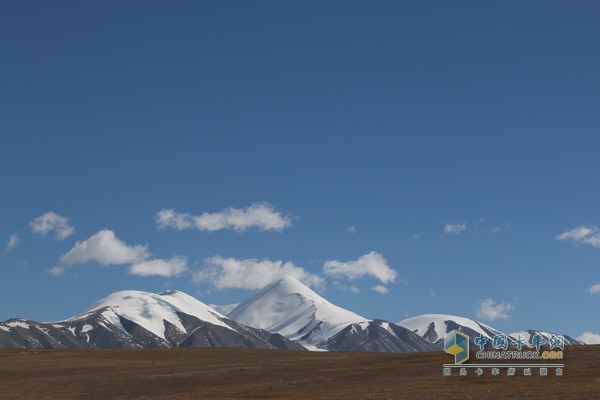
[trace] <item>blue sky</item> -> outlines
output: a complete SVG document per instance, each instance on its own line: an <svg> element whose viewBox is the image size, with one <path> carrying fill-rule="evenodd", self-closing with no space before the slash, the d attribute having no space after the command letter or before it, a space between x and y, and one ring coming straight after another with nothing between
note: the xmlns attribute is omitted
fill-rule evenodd
<svg viewBox="0 0 600 400"><path fill-rule="evenodd" d="M216 305L242 301L262 279L288 271L307 280L332 302L368 317L394 321L424 313L446 313L481 319L506 332L533 327L577 336L585 331L600 333L598 315L600 274L599 159L600 54L598 50L600 6L597 2L311 2L5 2L0 5L0 236L3 240L0 257L0 320L17 317L49 321L76 315L110 292L125 289L156 291L180 289ZM388 294L372 290L383 285ZM157 271L167 276L144 276Z"/></svg>

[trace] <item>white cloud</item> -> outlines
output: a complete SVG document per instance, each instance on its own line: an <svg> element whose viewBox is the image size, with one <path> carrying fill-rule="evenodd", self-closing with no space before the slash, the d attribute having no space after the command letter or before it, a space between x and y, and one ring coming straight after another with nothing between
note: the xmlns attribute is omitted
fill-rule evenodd
<svg viewBox="0 0 600 400"><path fill-rule="evenodd" d="M352 280L368 275L375 277L383 283L395 282L398 273L387 265L387 260L380 254L376 252L370 252L353 261L343 262L336 260L330 260L324 263L324 273L329 276L338 277L345 277Z"/></svg>
<svg viewBox="0 0 600 400"><path fill-rule="evenodd" d="M343 283L338 280L335 280L331 283L337 288L344 291L348 291L354 294L356 294L360 293L360 288L359 288L355 285L348 285Z"/></svg>
<svg viewBox="0 0 600 400"><path fill-rule="evenodd" d="M61 257L59 261L59 265L52 268L50 272L55 275L60 275L68 268L76 264L81 264L89 262L95 262L103 266L125 264L133 264L138 263L147 259L149 255L146 246L130 246L118 239L113 231L104 229L82 242L77 242L74 247Z"/></svg>
<svg viewBox="0 0 600 400"><path fill-rule="evenodd" d="M429 291L429 296L434 297L436 296L436 291L435 293L434 289L430 288Z"/></svg>
<svg viewBox="0 0 600 400"><path fill-rule="evenodd" d="M388 294L389 292L388 288L385 286L381 285L377 285L371 288L371 289L381 294Z"/></svg>
<svg viewBox="0 0 600 400"><path fill-rule="evenodd" d="M18 245L20 240L19 235L18 233L13 233L9 238L6 245L6 251L9 251L13 249Z"/></svg>
<svg viewBox="0 0 600 400"><path fill-rule="evenodd" d="M508 319L512 317L508 312L514 311L514 307L511 303L506 303L496 304L494 300L489 298L478 303L476 313L477 317L481 319L492 321L499 319Z"/></svg>
<svg viewBox="0 0 600 400"><path fill-rule="evenodd" d="M282 215L279 211L275 211L274 207L267 203L256 203L248 207L240 209L232 208L227 208L220 212L212 213L204 213L200 215L194 215L186 213L178 213L171 209L163 209L156 214L155 219L159 228L171 228L176 230L195 229L201 231L216 231L226 229L231 229L241 232L250 229L255 229L263 231L280 231L292 225L291 216L287 215Z"/></svg>
<svg viewBox="0 0 600 400"><path fill-rule="evenodd" d="M578 340L584 342L584 343L589 345L594 344L600 344L600 334L593 333L588 331L586 331L576 338Z"/></svg>
<svg viewBox="0 0 600 400"><path fill-rule="evenodd" d="M33 232L45 236L50 233L54 234L55 239L59 240L63 240L65 239L74 233L74 228L69 223L69 219L53 212L48 212L43 215L34 219L29 223Z"/></svg>
<svg viewBox="0 0 600 400"><path fill-rule="evenodd" d="M504 224L497 226L491 228L490 231L491 234L496 234L499 232L503 231L507 231L511 230L511 226L507 223L504 223Z"/></svg>
<svg viewBox="0 0 600 400"><path fill-rule="evenodd" d="M467 229L467 225L466 223L458 224L452 224L448 223L444 225L443 229L444 233L451 234L459 234L463 232Z"/></svg>
<svg viewBox="0 0 600 400"><path fill-rule="evenodd" d="M94 262L102 266L130 264L128 271L130 275L143 276L149 276L154 275L166 277L179 276L188 270L186 257L176 256L170 259L151 259L146 246L139 245L131 246L117 238L113 231L104 229L82 242L78 241L73 248L61 257L57 266L52 267L49 272L54 275L61 275L68 269L77 264L84 264L90 262Z"/></svg>
<svg viewBox="0 0 600 400"><path fill-rule="evenodd" d="M143 261L134 264L129 267L129 272L131 275L142 276L149 276L154 275L166 277L176 276L180 276L183 272L187 271L187 258L177 256L167 260L159 259L155 259Z"/></svg>
<svg viewBox="0 0 600 400"><path fill-rule="evenodd" d="M215 256L204 259L204 268L193 272L193 280L197 283L207 283L219 289L229 288L250 289L252 290L261 288L272 282L285 277L292 277L297 279L310 286L317 287L322 287L324 282L322 278L305 270L303 267L297 266L290 262L283 262L279 260L274 261L266 259L261 260L255 259L244 259L226 258L219 256Z"/></svg>
<svg viewBox="0 0 600 400"><path fill-rule="evenodd" d="M587 290L588 293L592 294L596 294L600 293L600 283L594 285L588 289Z"/></svg>
<svg viewBox="0 0 600 400"><path fill-rule="evenodd" d="M351 234L356 234L357 232L357 230L355 226L351 226L346 230Z"/></svg>
<svg viewBox="0 0 600 400"><path fill-rule="evenodd" d="M172 209L163 209L155 214L155 220L158 225L159 229L171 228L179 231L192 228L193 224L193 216L189 214L177 213Z"/></svg>
<svg viewBox="0 0 600 400"><path fill-rule="evenodd" d="M572 242L578 244L585 244L590 245L594 247L600 248L600 230L597 226L591 227L584 226L580 226L573 229L566 231L555 237L556 240L567 241Z"/></svg>

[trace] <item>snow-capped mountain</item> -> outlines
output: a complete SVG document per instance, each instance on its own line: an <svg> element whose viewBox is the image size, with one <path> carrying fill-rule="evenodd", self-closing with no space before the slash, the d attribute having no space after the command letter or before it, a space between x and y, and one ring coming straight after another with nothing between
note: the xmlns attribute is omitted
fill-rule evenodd
<svg viewBox="0 0 600 400"><path fill-rule="evenodd" d="M67 348L76 348L83 347L100 348L205 347L262 348L272 349L279 348L286 349L305 350L304 347L280 335L249 327L229 319L198 300L182 292L167 292L158 294L136 291L124 291L111 294L97 303L85 313L64 321L46 324L21 320L11 320L0 324L0 347Z"/></svg>
<svg viewBox="0 0 600 400"><path fill-rule="evenodd" d="M20 319L11 319L0 324L0 348L49 348L82 347L91 347L84 341L80 341L76 334L64 329L60 326L55 326L52 324L42 323Z"/></svg>
<svg viewBox="0 0 600 400"><path fill-rule="evenodd" d="M234 309L239 305L239 303L235 303L233 304L219 305L213 304L209 304L209 306L223 315L226 316Z"/></svg>
<svg viewBox="0 0 600 400"><path fill-rule="evenodd" d="M325 341L320 344L320 346L329 350L344 351L362 351L385 352L409 352L440 351L437 346L420 336L405 328L383 320L374 320L349 325Z"/></svg>
<svg viewBox="0 0 600 400"><path fill-rule="evenodd" d="M517 339L519 335L523 338L525 344L530 347L532 346L532 340L533 336L537 334L541 336L546 343L554 335L558 335L551 332L540 331L536 330L526 330L524 331L515 332L508 335L514 340L518 340ZM584 343L569 336L563 335L559 335L564 337L564 345L582 345L586 343Z"/></svg>
<svg viewBox="0 0 600 400"><path fill-rule="evenodd" d="M202 302L182 292L170 291L159 294L137 291L120 291L110 295L96 303L88 312L104 309L101 313L116 326L122 325L122 318L138 325L162 339L168 340L168 327L170 326L180 332L189 333L184 324L182 313L210 324L223 327L227 329L232 329L225 321L225 317Z"/></svg>
<svg viewBox="0 0 600 400"><path fill-rule="evenodd" d="M292 278L284 278L271 284L260 290L236 307L228 314L228 318L250 326L263 329L273 333L278 333L290 339L312 345L318 345L351 324L368 321L364 317L332 304L296 279Z"/></svg>
<svg viewBox="0 0 600 400"><path fill-rule="evenodd" d="M426 339L440 348L443 348L445 334L454 330L460 331L468 335L470 339L470 345L473 349L479 346L473 342L475 338L482 335L488 338L485 347L490 350L493 346L493 337L498 334L502 334L509 337L509 347L514 348L517 336L520 335L524 338L524 343L531 348L531 338L537 333L546 341L554 334L552 333L543 331L529 330L507 334L480 322L475 321L467 318L449 315L439 314L425 314L398 322L397 324L406 328ZM565 345L582 345L584 343L566 335L562 335L565 340Z"/></svg>
<svg viewBox="0 0 600 400"><path fill-rule="evenodd" d="M415 333L425 339L434 344L439 348L443 348L444 342L445 334L454 330L460 331L470 336L471 346L475 346L474 339L482 334L489 339L485 347L490 347L494 335L503 333L487 325L467 318L442 314L425 314L398 322L397 325L401 326Z"/></svg>
<svg viewBox="0 0 600 400"><path fill-rule="evenodd" d="M137 291L123 291L114 293L99 301L86 312L64 321L46 323L17 319L0 322L0 347L35 348L145 348L168 347L212 347L310 350L399 352L441 350L446 332L460 330L470 337L473 348L477 348L474 339L482 334L489 339L485 348L491 348L493 336L503 333L487 325L467 318L440 314L427 314L404 320L395 324L381 320L368 320L352 312L332 304L296 279L285 278L268 285L237 306L227 316L184 292L170 291L159 294ZM508 335L513 343L520 334L525 340L525 344L531 346L532 335L539 334L547 341L553 333L543 331L527 330ZM565 335L565 345L579 345L584 343Z"/></svg>

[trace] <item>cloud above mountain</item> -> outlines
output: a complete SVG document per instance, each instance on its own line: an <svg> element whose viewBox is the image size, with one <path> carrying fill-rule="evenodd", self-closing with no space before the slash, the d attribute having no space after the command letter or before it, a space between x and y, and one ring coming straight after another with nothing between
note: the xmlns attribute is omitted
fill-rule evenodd
<svg viewBox="0 0 600 400"><path fill-rule="evenodd" d="M600 292L600 283L598 283L590 287L587 291L590 294L599 294Z"/></svg>
<svg viewBox="0 0 600 400"><path fill-rule="evenodd" d="M309 272L302 267L294 265L292 262L284 262L280 260L258 259L245 259L227 258L220 256L215 256L204 259L202 268L197 270L193 274L193 279L195 283L207 284L219 289L233 288L242 289L248 289L252 290L261 288L272 282L285 277L293 277L312 287L322 287L324 283L324 279L315 274Z"/></svg>
<svg viewBox="0 0 600 400"><path fill-rule="evenodd" d="M389 290L386 286L382 285L377 285L370 288L374 291L381 294L389 294Z"/></svg>
<svg viewBox="0 0 600 400"><path fill-rule="evenodd" d="M244 208L227 208L219 212L211 213L206 212L199 215L194 215L187 213L178 213L172 209L162 209L156 214L155 219L157 224L160 229L170 228L180 231L190 229L210 232L228 229L241 232L251 229L255 229L261 231L280 231L292 225L292 217L275 210L274 206L268 203L256 203Z"/></svg>
<svg viewBox="0 0 600 400"><path fill-rule="evenodd" d="M129 270L130 275L145 276L153 275L166 276L178 276L187 270L187 259L183 257L175 257L168 260L158 259L151 259L147 246L143 245L129 245L116 237L113 231L105 229L93 235L85 241L79 241L66 253L61 257L57 265L50 269L50 273L54 275L61 275L73 266L92 262L102 266L119 265L130 265Z"/></svg>
<svg viewBox="0 0 600 400"><path fill-rule="evenodd" d="M11 234L7 242L6 246L6 250L7 252L15 248L19 244L20 238L18 233L15 233Z"/></svg>
<svg viewBox="0 0 600 400"><path fill-rule="evenodd" d="M476 315L478 318L490 321L494 321L500 319L506 320L511 318L510 312L514 311L515 309L514 305L509 303L496 303L492 298L488 298L478 303L476 307Z"/></svg>
<svg viewBox="0 0 600 400"><path fill-rule="evenodd" d="M447 234L459 234L463 232L467 229L467 223L455 224L448 223L443 226L443 232Z"/></svg>
<svg viewBox="0 0 600 400"><path fill-rule="evenodd" d="M345 278L353 280L368 276L374 277L383 283L389 283L394 282L397 278L397 272L388 265L386 259L379 253L375 252L371 252L362 256L355 260L347 261L330 260L325 262L323 271L327 275L336 278Z"/></svg>
<svg viewBox="0 0 600 400"><path fill-rule="evenodd" d="M30 221L30 226L33 232L43 236L52 235L57 240L63 240L74 234L74 228L69 223L69 219L53 212L48 212Z"/></svg>
<svg viewBox="0 0 600 400"><path fill-rule="evenodd" d="M590 227L582 225L572 229L564 232L556 236L556 240L569 242L581 245L581 244L590 245L597 248L600 248L600 230L597 226Z"/></svg>
<svg viewBox="0 0 600 400"><path fill-rule="evenodd" d="M177 256L167 260L157 259L147 260L132 264L129 268L129 272L131 275L142 276L157 276L170 277L174 276L177 277L183 274L188 269L187 264L187 258L185 257Z"/></svg>
<svg viewBox="0 0 600 400"><path fill-rule="evenodd" d="M589 345L594 344L600 344L600 334L595 333L587 331L586 331L576 338L576 339L585 343Z"/></svg>

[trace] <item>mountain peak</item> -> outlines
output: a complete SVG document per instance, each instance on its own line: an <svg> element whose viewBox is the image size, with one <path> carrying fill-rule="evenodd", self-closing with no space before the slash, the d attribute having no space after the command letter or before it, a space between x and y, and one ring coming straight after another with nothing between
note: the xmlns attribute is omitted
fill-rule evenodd
<svg viewBox="0 0 600 400"><path fill-rule="evenodd" d="M118 325L120 316L132 321L161 338L165 339L165 325L163 321L168 321L180 330L186 332L177 313L179 312L193 316L201 320L226 328L231 329L223 320L222 315L197 299L182 292L175 291L158 294L133 290L126 290L113 293L96 303L88 312L108 308L106 317Z"/></svg>
<svg viewBox="0 0 600 400"><path fill-rule="evenodd" d="M438 345L442 345L446 333L457 329L472 336L471 341L478 335L482 335L491 338L496 334L501 332L485 324L468 318L443 314L424 314L418 316L406 319L397 323L397 325L404 327Z"/></svg>
<svg viewBox="0 0 600 400"><path fill-rule="evenodd" d="M168 290L161 292L159 295L163 296L176 295L181 292L177 290Z"/></svg>
<svg viewBox="0 0 600 400"><path fill-rule="evenodd" d="M284 277L266 286L259 291L276 291L281 293L292 294L298 294L313 298L315 297L322 298L319 295L306 285L299 280L295 278L291 277Z"/></svg>
<svg viewBox="0 0 600 400"><path fill-rule="evenodd" d="M292 339L315 345L319 343L346 326L352 323L366 321L366 319L350 311L332 304L295 278L286 277L268 285L248 298L229 313L228 317L248 325L257 327L275 333L279 333Z"/></svg>

